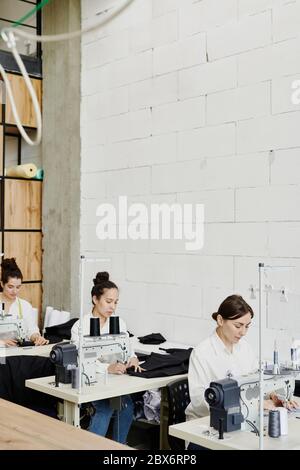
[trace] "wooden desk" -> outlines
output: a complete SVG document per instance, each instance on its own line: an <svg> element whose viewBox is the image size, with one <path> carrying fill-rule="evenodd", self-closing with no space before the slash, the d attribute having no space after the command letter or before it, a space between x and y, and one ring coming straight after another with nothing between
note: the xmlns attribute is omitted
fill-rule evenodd
<svg viewBox="0 0 300 470"><path fill-rule="evenodd" d="M79 426L79 405L83 403L110 398L118 397L124 395L164 387L173 380L180 379L188 375L184 374L167 377L147 378L134 377L136 376L108 374L106 383L102 382L83 387L80 395L77 389L72 389L70 384L62 384L58 387L55 387L54 376L26 380L25 385L30 388L62 399L64 400L64 421L75 426Z"/></svg>
<svg viewBox="0 0 300 470"><path fill-rule="evenodd" d="M57 420L20 406L4 400L0 398L0 449L3 450L102 450L129 450L130 448L126 446L89 432L74 427Z"/></svg>
<svg viewBox="0 0 300 470"><path fill-rule="evenodd" d="M224 433L224 440L218 440L218 431L212 430L216 435L212 437L208 436L202 433L209 429L209 416L170 426L169 429L169 434L175 437L215 450L259 450L259 438L255 434L248 431L236 431L228 433ZM288 421L289 429L289 435L276 438L271 438L268 436L264 437L264 450L300 450L300 420L291 414Z"/></svg>

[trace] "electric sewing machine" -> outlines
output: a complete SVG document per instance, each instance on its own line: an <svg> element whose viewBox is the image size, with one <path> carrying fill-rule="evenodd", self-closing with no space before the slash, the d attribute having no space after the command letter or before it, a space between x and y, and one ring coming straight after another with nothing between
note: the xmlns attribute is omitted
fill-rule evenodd
<svg viewBox="0 0 300 470"><path fill-rule="evenodd" d="M13 316L8 314L6 315L0 314L0 339L8 339L10 338L18 340L24 340L25 338L25 333L23 321L22 319L17 319L13 318Z"/></svg>
<svg viewBox="0 0 300 470"><path fill-rule="evenodd" d="M114 335L106 334L99 336L84 336L82 350L82 373L86 385L90 385L97 382L97 361L103 361L109 363L120 361L125 363L130 355L129 338L126 332ZM50 353L50 359L56 366L56 376L57 382L66 383L71 383L72 379L72 370L78 366L78 350L75 344L68 343L64 344L62 343L54 346Z"/></svg>
<svg viewBox="0 0 300 470"><path fill-rule="evenodd" d="M210 425L216 429L219 429L221 424L224 431L228 432L241 429L253 430L259 427L259 374L252 374L238 377L234 379L228 378L210 383L210 387L205 392L205 398L210 406ZM294 374L291 372L286 374L270 375L264 375L264 392L265 396L272 392L276 393L280 399L289 400L292 396L294 391L295 381Z"/></svg>
<svg viewBox="0 0 300 470"><path fill-rule="evenodd" d="M254 374L245 377L241 377L238 379L240 387L240 400L242 413L244 418L244 422L241 428L249 429L249 426L253 431L253 425L258 428L259 426L259 379L258 374ZM265 398L267 398L272 391L283 401L288 401L292 398L295 386L295 377L293 373L289 373L274 375L264 375L264 380L263 389Z"/></svg>

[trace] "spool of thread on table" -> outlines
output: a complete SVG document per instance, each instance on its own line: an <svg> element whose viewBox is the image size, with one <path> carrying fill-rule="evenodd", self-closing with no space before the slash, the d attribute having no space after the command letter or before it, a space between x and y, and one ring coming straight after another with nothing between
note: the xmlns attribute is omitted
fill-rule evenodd
<svg viewBox="0 0 300 470"><path fill-rule="evenodd" d="M269 413L268 431L268 435L273 438L278 438L280 435L280 412L277 410L270 410Z"/></svg>
<svg viewBox="0 0 300 470"><path fill-rule="evenodd" d="M286 408L282 407L278 407L277 410L279 411L280 415L280 435L288 435L288 412Z"/></svg>

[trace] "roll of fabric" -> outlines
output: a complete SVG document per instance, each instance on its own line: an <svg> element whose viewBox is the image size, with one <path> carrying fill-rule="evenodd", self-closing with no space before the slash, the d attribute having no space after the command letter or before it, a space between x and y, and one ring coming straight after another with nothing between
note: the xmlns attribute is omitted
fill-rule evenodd
<svg viewBox="0 0 300 470"><path fill-rule="evenodd" d="M35 177L37 173L37 169L36 165L32 163L28 163L28 164L19 165L7 168L6 171L6 176L12 177L23 178L33 178Z"/></svg>

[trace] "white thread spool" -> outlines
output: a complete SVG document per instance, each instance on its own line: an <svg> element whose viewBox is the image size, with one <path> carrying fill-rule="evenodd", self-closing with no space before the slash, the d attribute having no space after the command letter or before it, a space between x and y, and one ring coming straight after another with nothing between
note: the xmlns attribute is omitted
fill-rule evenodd
<svg viewBox="0 0 300 470"><path fill-rule="evenodd" d="M280 413L280 431L281 435L288 435L288 412L286 408L282 407L279 407L277 408Z"/></svg>

